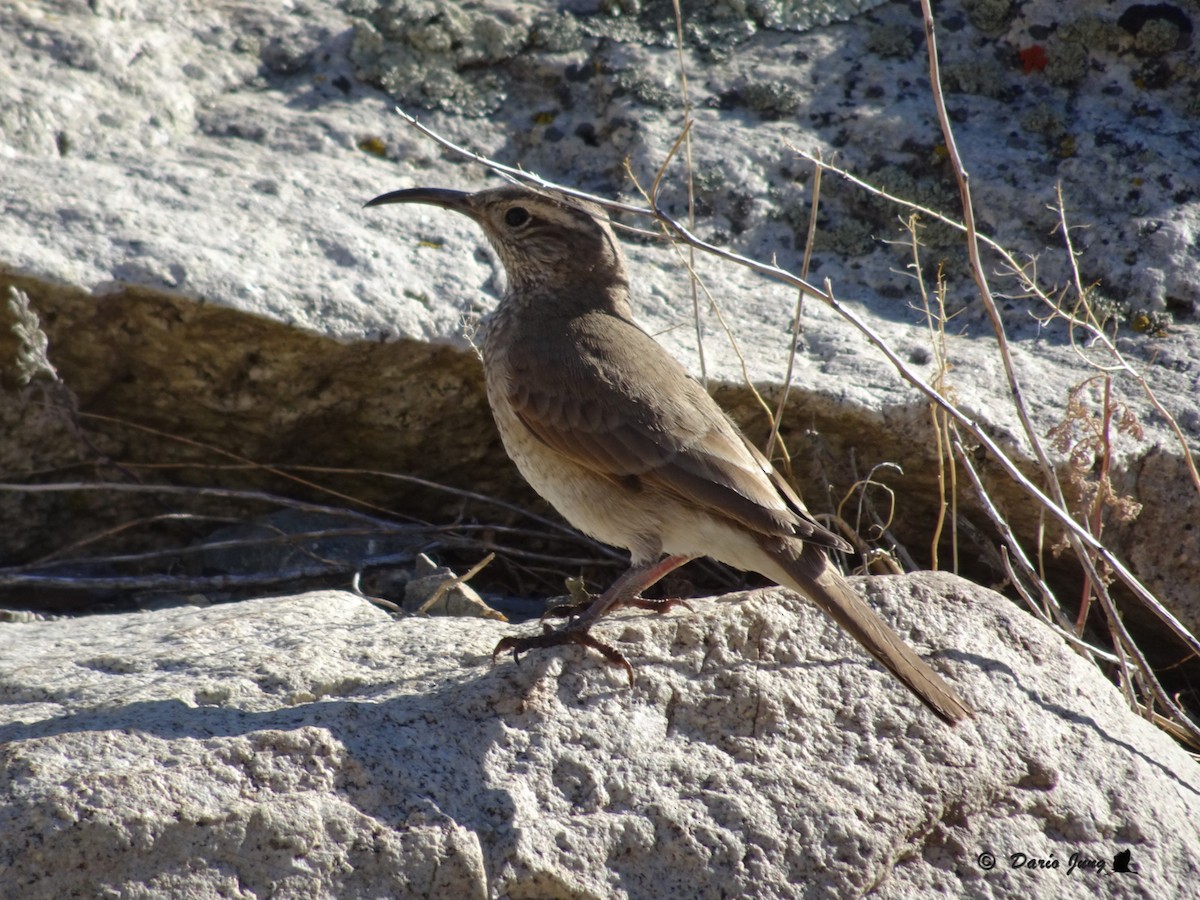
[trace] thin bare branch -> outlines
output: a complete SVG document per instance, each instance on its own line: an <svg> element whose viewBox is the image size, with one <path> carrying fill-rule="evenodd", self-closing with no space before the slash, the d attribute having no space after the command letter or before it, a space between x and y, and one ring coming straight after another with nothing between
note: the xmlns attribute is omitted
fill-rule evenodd
<svg viewBox="0 0 1200 900"><path fill-rule="evenodd" d="M791 387L803 320L804 290L798 290L796 299L787 366L783 385L764 455L770 460L773 456ZM811 198L808 225L800 275L802 280L807 280L814 246L819 207L821 179L823 167L819 165L814 167L811 191ZM791 460L785 446L780 443L780 447L785 464L785 475L792 479Z"/></svg>
<svg viewBox="0 0 1200 900"><path fill-rule="evenodd" d="M824 302L859 331L890 363L902 379L915 388L952 419L990 454L1009 477L1075 539L1094 552L1154 614L1194 652L1200 655L1200 641L1154 596L1116 555L1097 541L1073 517L1064 504L1060 505L1026 477L1017 464L979 424L921 378L889 344L858 315L834 296L832 290L822 290L778 265L765 263L706 242L661 210L612 201L558 184L478 155L440 136L398 108L398 114L420 131L444 147L459 153L489 168L542 188L591 201L604 207L655 219L666 226L682 240L718 258L734 263L801 290Z"/></svg>
<svg viewBox="0 0 1200 900"><path fill-rule="evenodd" d="M427 600L416 610L416 614L421 615L427 614L450 588L466 583L495 559L496 554L492 551L462 575L444 581L435 589Z"/></svg>

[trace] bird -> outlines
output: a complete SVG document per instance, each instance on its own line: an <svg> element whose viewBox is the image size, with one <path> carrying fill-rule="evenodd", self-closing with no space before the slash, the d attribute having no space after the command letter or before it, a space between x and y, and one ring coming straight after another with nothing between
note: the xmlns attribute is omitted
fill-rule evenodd
<svg viewBox="0 0 1200 900"><path fill-rule="evenodd" d="M504 448L526 481L572 525L595 540L628 550L631 565L604 593L550 611L568 618L557 630L544 623L542 634L502 639L492 656L570 644L591 648L628 672L632 687L633 669L620 651L589 633L603 615L625 605L664 611L677 601L643 599L640 593L682 564L705 555L740 570L755 572L810 599L943 721L953 724L974 714L972 707L897 634L849 584L829 558L830 551L851 551L848 541L818 523L798 495L689 372L634 321L626 258L606 213L598 204L554 191L513 184L473 192L427 187L394 190L371 199L364 205L425 204L463 215L478 224L506 270L506 290L477 335L489 404Z"/></svg>

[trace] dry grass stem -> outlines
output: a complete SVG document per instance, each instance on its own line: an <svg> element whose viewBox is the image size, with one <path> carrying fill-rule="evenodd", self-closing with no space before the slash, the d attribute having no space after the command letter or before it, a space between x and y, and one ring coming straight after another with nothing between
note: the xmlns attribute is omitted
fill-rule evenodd
<svg viewBox="0 0 1200 900"><path fill-rule="evenodd" d="M1026 477L1017 463L969 416L958 408L946 380L949 364L945 346L945 305L942 285L932 296L923 284L920 288L938 368L932 385L916 374L894 349L849 308L839 302L827 281L823 291L807 281L807 271L798 276L775 264L755 260L704 241L657 206L657 191L645 197L647 207L607 201L473 154L440 137L403 112L399 115L443 146L520 181L597 202L610 209L652 218L673 240L782 282L826 303L854 327L886 358L900 377L928 398L939 459L939 489L951 523L956 521L953 447L966 435L993 458L1005 475L1063 530L1086 575L1088 596L1097 598L1113 633L1119 681L1132 707L1145 710L1135 692L1139 688L1169 711L1186 733L1200 733L1163 691L1120 621L1105 582L1111 577L1118 579L1199 657L1200 643L1102 542L1096 505L1081 523L1071 512L1054 466L1029 415L998 307L980 258L981 244L997 252L1026 291L1034 292L1056 314L1087 330L1089 337L1115 360L1112 367L1132 375L1157 411L1169 422L1182 447L1198 491L1200 480L1181 430L1154 395L1145 378L1122 358L1089 309L1067 310L1037 286L1033 264L1022 267L1000 246L976 231L968 175L958 151L941 91L934 24L929 0L922 0L934 105L962 202L963 223L880 191L810 154L800 153L819 171L829 169L875 194L963 230L972 277L993 329L1013 405L1045 485L1041 488ZM1039 616L1061 628L1064 621L1059 605L991 504L984 503L1040 597L1037 603L1022 583L1019 593ZM919 274L917 234L913 225L914 268ZM952 549L957 562L957 538L952 533ZM774 431L780 418L777 412L770 416ZM1009 566L1014 584L1020 584Z"/></svg>
<svg viewBox="0 0 1200 900"><path fill-rule="evenodd" d="M763 454L773 461L777 441L784 468L784 474L789 480L793 479L790 456L785 445L778 441L779 433L792 383L795 363L803 322L804 290L799 290L796 297L787 367L781 393L773 419L771 432ZM800 275L802 280L807 280L815 241L819 205L822 168L818 165L813 172L809 217Z"/></svg>
<svg viewBox="0 0 1200 900"><path fill-rule="evenodd" d="M901 378L915 388L947 415L989 453L1008 477L1063 528L1112 568L1117 577L1169 628L1200 656L1200 642L1180 623L1112 552L1094 539L1071 514L1026 477L1018 465L981 426L918 375L893 348L853 310L839 301L832 291L819 289L780 266L760 261L706 242L660 209L613 201L559 184L523 170L502 164L462 147L436 133L402 110L396 109L399 116L445 148L461 154L492 170L528 184L587 200L613 210L646 217L664 224L678 239L718 258L741 266L802 290L825 303L860 332L887 360Z"/></svg>

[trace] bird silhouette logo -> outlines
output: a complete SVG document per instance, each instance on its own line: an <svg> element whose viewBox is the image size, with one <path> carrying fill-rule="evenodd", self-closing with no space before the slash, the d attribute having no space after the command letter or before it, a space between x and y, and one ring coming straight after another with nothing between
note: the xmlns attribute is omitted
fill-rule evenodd
<svg viewBox="0 0 1200 900"><path fill-rule="evenodd" d="M1119 852L1114 856L1112 868L1113 872L1122 873L1127 873L1131 872L1130 866L1131 860L1131 849L1127 848Z"/></svg>

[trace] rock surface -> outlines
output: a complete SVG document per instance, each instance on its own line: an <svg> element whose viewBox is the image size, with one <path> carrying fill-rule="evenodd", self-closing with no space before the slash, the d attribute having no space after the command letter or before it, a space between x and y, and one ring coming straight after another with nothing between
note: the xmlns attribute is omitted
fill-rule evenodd
<svg viewBox="0 0 1200 900"><path fill-rule="evenodd" d="M643 896L749 894L770 884L780 896L931 896L1175 896L1197 881L1194 764L1053 636L998 598L942 576L872 581L871 593L914 633L983 714L955 732L940 727L805 606L776 592L696 604L696 615L625 616L604 627L640 660L635 690L594 661L550 654L491 669L486 659L505 625L392 619L347 594L330 594L76 621L0 625L0 887L30 898L111 892L137 895ZM492 182L407 129L390 110L397 99L445 134L501 159L604 194L634 196L623 161L647 184L673 144L682 120L669 2L562 2L207 4L107 1L0 4L0 285L26 289L50 338L50 357L85 414L108 415L256 460L409 472L525 502L493 431L461 320L487 311L501 287L499 268L469 224L435 211L362 211L361 202L382 191L421 183L472 189ZM1200 223L1196 12L1186 4L970 2L938 4L938 33L951 113L985 227L1055 285L1071 276L1047 206L1061 180L1084 282L1117 326L1117 342L1176 416L1191 447L1200 442ZM686 34L699 233L742 252L797 268L812 172L788 146L821 153L897 193L952 212L957 206L932 108L915 4L690 3ZM880 461L899 463L897 535L924 545L937 503L927 409L844 320L810 302L786 438L844 488ZM896 210L827 175L813 268L927 378L935 369ZM1116 438L1117 486L1146 504L1138 521L1108 524L1107 538L1189 623L1200 622L1200 514L1173 434L1140 406L1145 439ZM131 463L230 460L138 428L71 418L36 391L12 391L13 339L0 303L0 471L5 479L100 460L104 479L129 479ZM951 232L926 229L923 273L948 272L950 378L960 403L1023 453L994 349ZM162 509L100 494L35 497L0 493L4 553L17 561ZM755 382L776 387L785 372L792 294L739 270L702 262ZM1003 301L1026 398L1041 433L1062 418L1069 388L1091 374L1062 326L1037 322L1042 309L1015 295ZM629 239L639 318L672 352L700 371L686 276L669 249ZM721 399L757 438L765 431L735 354L705 311L706 370ZM1039 511L994 478L990 485L1020 532L1035 535ZM1067 870L1072 856L1109 862L1127 848L1137 876ZM380 480L353 493L402 509L406 495ZM682 214L684 183L673 167L663 199ZM1058 869L1013 869L1013 854L1060 864ZM859 475L835 471L855 453Z"/></svg>
<svg viewBox="0 0 1200 900"><path fill-rule="evenodd" d="M509 162L606 194L634 194L624 161L645 185L665 158L682 124L671 3L528 2L318 1L300 5L184 7L166 1L10 5L0 8L0 198L0 281L27 289L50 337L50 357L84 410L199 441L260 461L399 470L511 497L520 489L491 429L473 359L463 351L462 318L490 307L501 276L471 224L434 210L361 210L374 193L413 184L485 186L485 175L450 158L390 112L394 96L451 136ZM1189 7L1038 0L1021 5L973 0L937 8L948 103L977 198L980 223L1053 285L1070 281L1049 205L1061 181L1084 281L1120 330L1116 341L1178 419L1188 443L1200 443L1200 349L1199 158L1193 145L1198 45ZM813 3L698 4L685 22L698 228L710 240L796 268L807 223L811 169L790 147L822 153L888 190L953 213L957 198L932 110L917 6L857 0ZM925 547L938 509L928 414L922 401L837 314L810 303L785 435L797 455L844 490L881 461L901 467L895 534ZM1177 440L1131 382L1117 382L1146 436L1112 435L1115 489L1146 501L1136 522L1109 521L1106 538L1188 622L1200 622L1200 530L1176 527L1200 516L1200 497L1176 490L1188 477ZM902 211L828 176L813 268L926 378L936 371L898 217ZM1026 451L956 234L935 226L923 230L925 277L947 272L949 382L960 402L1023 457ZM159 463L203 456L177 442L97 420L64 429L34 401L0 401L1 471L20 474L98 458ZM726 310L753 381L777 386L785 370L793 295L734 267L702 263L702 276ZM1039 324L1044 308L1014 297L1003 304L1026 399L1040 434L1063 418L1071 386L1092 375L1060 324ZM21 523L8 550L18 559L149 512L102 498L2 498L0 522ZM686 278L670 249L631 244L640 320L694 369L699 365ZM767 427L743 382L742 365L707 311L706 367L724 402L757 438ZM1024 494L985 470L994 497L1026 537L1044 524ZM677 161L665 182L664 204L683 215L685 193ZM0 325L0 371L17 353ZM396 503L395 488L378 485L364 497ZM996 289L1019 294L1011 278L997 277Z"/></svg>
<svg viewBox="0 0 1200 900"><path fill-rule="evenodd" d="M0 880L8 897L120 896L808 897L969 895L979 897L1184 897L1200 876L1200 770L1156 728L1128 713L1117 691L1053 635L997 595L945 574L860 581L870 598L975 705L979 717L952 729L937 721L810 605L778 589L694 602L694 612L619 614L599 629L635 659L636 683L575 648L490 665L490 649L514 627L482 619L393 619L350 594L330 592L220 606L0 626ZM1059 863L1056 870L1013 868L1013 853ZM1106 871L1067 870L1074 856L1106 863ZM1114 855L1128 848L1134 875L1111 871Z"/></svg>
<svg viewBox="0 0 1200 900"><path fill-rule="evenodd" d="M435 210L363 211L360 203L382 190L413 184L486 185L485 174L449 158L390 112L394 97L449 135L512 163L610 195L634 195L623 161L647 184L675 140L682 120L670 2L436 3L420 0L198 5L114 2L24 3L0 7L0 279L28 290L51 338L51 358L85 410L221 446L256 460L400 470L512 497L516 478L495 441L460 319L487 309L499 287L500 271L469 224ZM1175 415L1192 447L1200 440L1200 328L1197 324L1200 155L1195 152L1198 42L1191 7L1104 2L970 2L939 5L938 31L949 104L984 226L1055 285L1070 280L1048 205L1061 181L1085 284L1097 283L1095 302L1121 323L1117 341ZM919 17L908 2L693 4L685 24L699 233L752 255L797 267L812 171L789 147L818 151L895 192L953 212L957 203L929 96ZM924 547L938 508L927 408L844 320L811 302L784 436L843 492L876 463L897 463L898 537ZM814 267L925 377L936 370L896 209L827 176ZM1114 436L1116 490L1145 499L1137 522L1109 522L1106 537L1189 622L1199 622L1200 530L1177 527L1200 517L1200 499L1177 489L1187 478L1178 441L1127 382L1118 386L1146 430L1143 440ZM959 401L1021 455L1025 452L990 336L952 232L926 228L925 274L948 273L950 381ZM102 456L158 462L189 457L178 443L91 421L88 445L69 429L48 433L37 403L12 408L0 402L0 427L19 437L0 449L0 470L26 473ZM752 381L777 386L785 370L792 295L741 270L702 261L702 276L725 308ZM1069 388L1090 375L1061 325L1038 323L1044 310L1016 297L1004 301L1026 399L1040 433L1063 418ZM675 354L700 369L686 277L668 248L631 244L639 318ZM0 521L22 525L8 550L20 558L121 520L111 499L18 500L0 497ZM756 437L766 431L761 412L743 387L741 362L706 311L706 369L722 400ZM1032 537L1041 523L1028 499L985 469L984 476L1019 533ZM665 182L664 203L682 214L683 182L677 162ZM16 355L0 311L0 369ZM1177 320L1163 336L1135 332L1171 317ZM394 488L381 486L370 499L395 501ZM1002 276L996 289L1020 293Z"/></svg>

